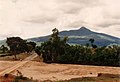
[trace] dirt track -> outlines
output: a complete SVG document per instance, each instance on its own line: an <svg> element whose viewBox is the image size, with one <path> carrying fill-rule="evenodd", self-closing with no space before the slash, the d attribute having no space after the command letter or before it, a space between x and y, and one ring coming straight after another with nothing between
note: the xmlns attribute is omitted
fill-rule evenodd
<svg viewBox="0 0 120 82"><path fill-rule="evenodd" d="M4 75L5 74L10 73L20 67L33 59L38 56L38 55L34 53L35 54L33 54L30 56L26 58L22 61L9 67L4 70L0 72L0 75Z"/></svg>

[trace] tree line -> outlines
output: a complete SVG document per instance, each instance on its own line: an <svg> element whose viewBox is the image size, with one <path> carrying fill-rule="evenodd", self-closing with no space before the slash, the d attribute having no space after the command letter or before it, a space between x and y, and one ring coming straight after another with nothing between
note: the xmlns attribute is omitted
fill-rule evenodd
<svg viewBox="0 0 120 82"><path fill-rule="evenodd" d="M11 37L7 38L6 42L9 48L8 48L3 45L0 48L0 49L2 53L7 52L15 56L15 60L17 55L17 54L26 52L28 53L32 53L30 52L34 51L40 56L42 56L43 60L43 62L48 63L58 63L71 64L75 64L92 65L97 65L114 66L120 66L120 46L114 46L116 45L111 46L107 46L99 47L96 45L94 43L95 40L93 39L89 39L90 43L91 44L87 43L86 42L86 46L76 45L71 45L68 43L66 42L70 39L67 36L63 38L62 39L59 35L59 30L55 28L51 31L53 32L50 37L49 40L42 43L41 42L41 46L36 46L36 43L34 42L29 42L26 40L21 39L23 38L17 37Z"/></svg>
<svg viewBox="0 0 120 82"><path fill-rule="evenodd" d="M7 53L7 55L14 55L15 59L17 59L17 55L21 53L26 53L24 52L30 53L35 49L36 45L36 43L34 42L30 42L32 41L27 42L27 40L23 40L22 38L18 37L11 37L7 38L6 42L8 47L5 47L3 44L0 48L0 50L2 54Z"/></svg>
<svg viewBox="0 0 120 82"><path fill-rule="evenodd" d="M110 46L96 47L98 46L94 44L95 39L94 41L94 39L90 39L91 44L86 43L86 46L76 45L71 45L67 43L68 37L60 38L58 29L56 29L56 28L52 30L53 33L49 39L49 40L41 44L41 46L37 46L35 50L37 54L43 57L43 62L50 63L55 62L53 63L57 63L74 64L93 65L97 65L114 66L120 66L120 60L119 62L120 56L120 46Z"/></svg>

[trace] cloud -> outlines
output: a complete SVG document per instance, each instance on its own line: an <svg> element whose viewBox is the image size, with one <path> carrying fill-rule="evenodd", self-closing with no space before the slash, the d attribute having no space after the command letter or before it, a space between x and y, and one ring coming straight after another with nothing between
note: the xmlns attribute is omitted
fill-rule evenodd
<svg viewBox="0 0 120 82"><path fill-rule="evenodd" d="M77 28L81 26L86 26L95 31L105 32L109 34L114 35L119 37L120 35L119 31L120 19L120 9L119 11L120 5L119 6L120 0L0 0L0 29L2 30L0 34L0 37L4 37L4 38L10 35L10 36L14 35L13 36L17 35L22 37L25 38L33 37L37 36L41 36L45 35L50 34L52 29L55 27L59 29L61 31L65 29L68 29ZM113 31L109 32L109 30L110 29Z"/></svg>
<svg viewBox="0 0 120 82"><path fill-rule="evenodd" d="M50 16L52 17L44 15L42 16L40 16L32 17L28 19L23 20L23 21L31 23L35 23L44 24L50 22L48 23L55 22L57 19L57 17L54 17Z"/></svg>
<svg viewBox="0 0 120 82"><path fill-rule="evenodd" d="M57 0L58 2L65 3L70 3L81 4L85 4L83 5L87 4L89 4L85 6L98 4L97 2L100 0L95 1L97 0Z"/></svg>
<svg viewBox="0 0 120 82"><path fill-rule="evenodd" d="M12 0L13 3L17 3L18 0Z"/></svg>
<svg viewBox="0 0 120 82"><path fill-rule="evenodd" d="M113 19L110 19L103 21L99 24L97 26L101 27L106 28L111 26L120 25L120 21Z"/></svg>
<svg viewBox="0 0 120 82"><path fill-rule="evenodd" d="M65 6L67 7L62 7L61 11L62 10L65 14L78 14L82 8L82 7L73 6L75 7L71 6Z"/></svg>
<svg viewBox="0 0 120 82"><path fill-rule="evenodd" d="M76 14L82 10L84 8L97 6L100 4L96 2L99 2L94 0L88 0L90 1L86 0L57 0L57 3L59 3L60 9L66 14Z"/></svg>
<svg viewBox="0 0 120 82"><path fill-rule="evenodd" d="M71 23L69 23L66 27L78 28L79 27L88 25L87 24L87 23L83 21L79 20L80 21L75 21Z"/></svg>
<svg viewBox="0 0 120 82"><path fill-rule="evenodd" d="M110 26L107 28L103 28L98 31L104 33L109 33L115 35L113 36L118 36L120 38L118 35L119 35L120 30L119 26L120 28L120 25L113 25L115 26Z"/></svg>

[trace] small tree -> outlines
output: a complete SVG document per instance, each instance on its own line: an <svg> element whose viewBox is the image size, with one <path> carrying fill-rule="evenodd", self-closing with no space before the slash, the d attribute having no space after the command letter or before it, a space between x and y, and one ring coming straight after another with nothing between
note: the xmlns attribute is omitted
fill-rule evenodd
<svg viewBox="0 0 120 82"><path fill-rule="evenodd" d="M27 48L26 41L27 40L24 40L19 37L11 37L7 38L6 42L10 49L10 51L15 57L16 60L16 55L20 53L25 52Z"/></svg>

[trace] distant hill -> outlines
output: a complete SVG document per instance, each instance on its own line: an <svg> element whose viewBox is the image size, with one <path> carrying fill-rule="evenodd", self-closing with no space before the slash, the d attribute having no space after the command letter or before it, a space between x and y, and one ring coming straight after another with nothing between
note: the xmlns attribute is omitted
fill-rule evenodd
<svg viewBox="0 0 120 82"><path fill-rule="evenodd" d="M63 31L60 32L60 37L62 37L62 38L66 36L68 36L69 40L68 39L68 43L73 44L75 44L86 45L84 44L89 43L89 39L93 38L95 40L95 44L99 46L106 46L114 44L120 45L120 38L119 38L109 35L102 33L100 33L94 32L90 30L85 27L81 27L81 28L77 30ZM34 38L28 39L28 40L37 42L38 43L46 41L49 39L50 35L47 36Z"/></svg>
<svg viewBox="0 0 120 82"><path fill-rule="evenodd" d="M0 46L3 45L7 46L6 41L7 40L0 40Z"/></svg>

